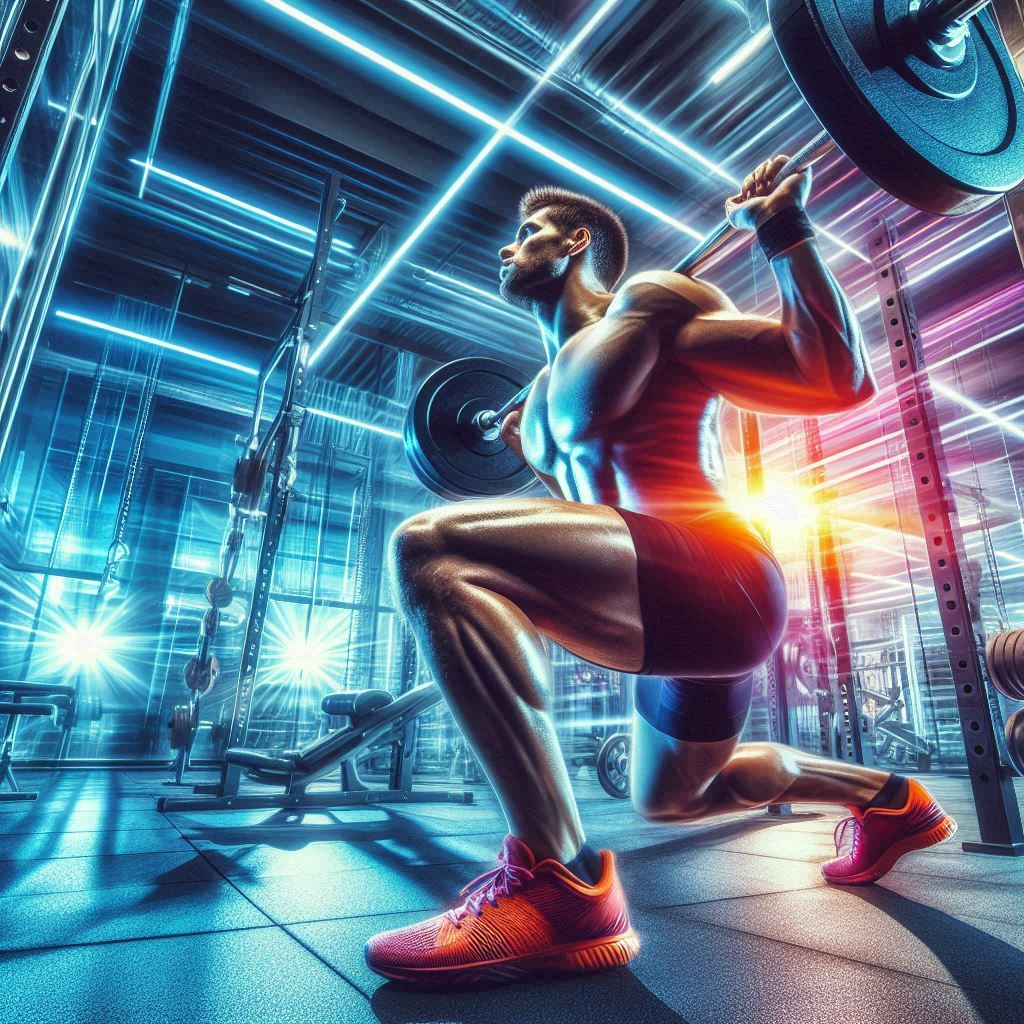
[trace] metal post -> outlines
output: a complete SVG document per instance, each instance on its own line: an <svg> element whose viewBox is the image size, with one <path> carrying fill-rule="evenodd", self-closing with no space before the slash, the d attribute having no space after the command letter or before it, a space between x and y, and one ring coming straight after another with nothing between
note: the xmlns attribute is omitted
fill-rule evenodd
<svg viewBox="0 0 1024 1024"><path fill-rule="evenodd" d="M776 649L766 665L767 679L767 695L769 707L769 733L771 741L783 744L790 744L789 712L786 688L786 678L781 645ZM760 427L757 414L743 411L740 415L741 434L745 466L748 497L756 502L763 497L765 489ZM756 519L754 523L770 545L770 531L767 523Z"/></svg>
<svg viewBox="0 0 1024 1024"><path fill-rule="evenodd" d="M1009 855L1024 854L1024 835L1011 772L1001 765L990 708L983 656L983 628L976 610L968 601L963 572L966 561L961 530L930 385L926 370L916 314L906 284L906 271L897 247L896 222L876 218L870 246L885 333L895 377L901 421L911 462L913 480L955 691L982 842L962 844L966 851Z"/></svg>
<svg viewBox="0 0 1024 1024"><path fill-rule="evenodd" d="M21 0L19 12L10 18L11 31L7 40L0 39L0 159L0 188L4 184L13 154L42 79L52 46L68 6L67 0Z"/></svg>
<svg viewBox="0 0 1024 1024"><path fill-rule="evenodd" d="M790 745L789 715L786 689L787 681L782 653L782 645L778 645L765 665L766 689L768 712L769 738L771 742ZM741 436L746 476L747 496L756 503L764 494L764 477L760 429L757 414L741 411L740 416ZM791 804L773 804L766 809L770 815L788 815L792 813ZM754 523L770 545L770 533L767 523L759 517Z"/></svg>
<svg viewBox="0 0 1024 1024"><path fill-rule="evenodd" d="M873 749L863 742L863 717L853 672L850 638L847 626L842 584L841 550L834 523L830 512L825 523L819 523L817 535L822 594L826 611L827 638L834 660L839 707L839 721L840 739L836 755L841 759L869 765L873 763ZM835 495L823 490L826 475L822 465L823 451L818 420L806 419L804 423L808 457L812 465L811 476L820 509Z"/></svg>
<svg viewBox="0 0 1024 1024"><path fill-rule="evenodd" d="M248 729L265 619L267 614L275 563L296 474L297 451L305 409L303 404L306 368L311 341L318 331L334 225L343 204L339 202L340 174L329 175L322 194L313 259L297 298L298 314L292 328L293 334L288 355L288 374L280 411L270 432L260 445L273 454L266 462L272 482L257 563L255 586L243 641L241 660L227 739L227 749L244 745ZM237 795L241 768L224 760L217 792L221 796Z"/></svg>

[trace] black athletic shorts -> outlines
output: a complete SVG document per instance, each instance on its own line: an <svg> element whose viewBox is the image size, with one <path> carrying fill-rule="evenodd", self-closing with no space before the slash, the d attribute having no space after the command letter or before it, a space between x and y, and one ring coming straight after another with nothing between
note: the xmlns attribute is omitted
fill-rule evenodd
<svg viewBox="0 0 1024 1024"><path fill-rule="evenodd" d="M782 637L788 612L783 572L762 538L739 516L726 510L715 510L683 523L673 523L616 507L630 531L638 560L638 582L645 641L645 664L637 675L636 711L657 730L682 741L711 742L738 735L750 710L753 670L769 658Z"/></svg>

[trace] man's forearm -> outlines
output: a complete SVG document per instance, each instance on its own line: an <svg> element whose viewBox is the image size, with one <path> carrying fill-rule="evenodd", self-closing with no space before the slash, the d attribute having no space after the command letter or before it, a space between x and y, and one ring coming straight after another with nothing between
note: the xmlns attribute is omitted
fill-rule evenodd
<svg viewBox="0 0 1024 1024"><path fill-rule="evenodd" d="M801 371L807 380L821 387L825 394L857 401L869 397L876 388L855 314L839 284L822 258L815 241L809 240L800 243L772 259L771 267L777 281L782 302L781 320L788 344Z"/></svg>

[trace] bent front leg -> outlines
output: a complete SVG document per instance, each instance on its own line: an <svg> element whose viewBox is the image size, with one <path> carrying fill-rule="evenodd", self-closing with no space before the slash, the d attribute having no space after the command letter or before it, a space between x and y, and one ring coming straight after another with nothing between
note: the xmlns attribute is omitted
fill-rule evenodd
<svg viewBox="0 0 1024 1024"><path fill-rule="evenodd" d="M608 667L635 668L642 655L642 637L628 534L614 511L542 499L517 502L470 503L412 518L397 530L391 545L391 565L399 606L416 634L420 651L446 696L454 717L475 751L505 813L511 833L526 843L538 858L573 859L585 838L550 712L551 670L541 633ZM629 608L634 608L633 635L624 636Z"/></svg>

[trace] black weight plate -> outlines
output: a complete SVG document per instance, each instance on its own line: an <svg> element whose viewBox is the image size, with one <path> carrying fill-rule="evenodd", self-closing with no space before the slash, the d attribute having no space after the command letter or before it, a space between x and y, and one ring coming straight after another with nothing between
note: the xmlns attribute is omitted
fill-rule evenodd
<svg viewBox="0 0 1024 1024"><path fill-rule="evenodd" d="M536 478L523 460L498 437L487 440L473 426L472 421L477 412L496 410L526 385L527 378L519 371L495 359L475 357L456 360L442 366L429 375L419 387L406 419L404 431L405 446L414 475L431 491L451 500L514 494L530 486Z"/></svg>
<svg viewBox="0 0 1024 1024"><path fill-rule="evenodd" d="M617 733L608 737L600 746L596 760L596 768L599 782L607 794L617 799L629 799L629 766L631 739L628 733Z"/></svg>
<svg viewBox="0 0 1024 1024"><path fill-rule="evenodd" d="M987 204L1024 182L1024 87L991 13L985 9L971 20L963 63L954 68L936 68L921 58L923 44L905 27L911 0L768 0L769 14L777 46L798 89L833 140L862 171L884 190L913 207L936 214L960 215Z"/></svg>
<svg viewBox="0 0 1024 1024"><path fill-rule="evenodd" d="M1024 660L1024 630L1003 630L989 638L986 644L986 660L990 678L995 688L1012 700L1024 700L1024 680L1019 669Z"/></svg>
<svg viewBox="0 0 1024 1024"><path fill-rule="evenodd" d="M1010 760L1018 775L1024 776L1024 707L1013 712L1007 719L1004 730L1007 748Z"/></svg>

